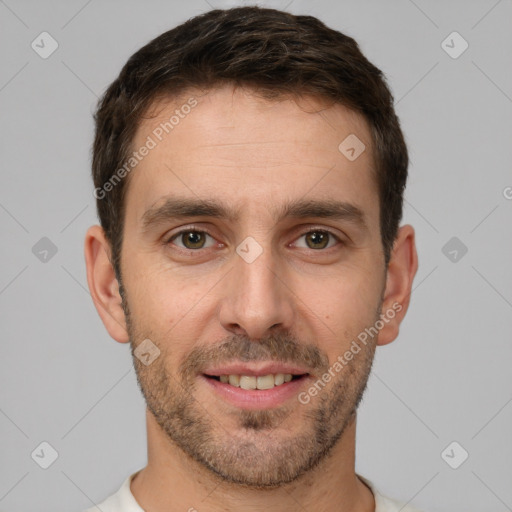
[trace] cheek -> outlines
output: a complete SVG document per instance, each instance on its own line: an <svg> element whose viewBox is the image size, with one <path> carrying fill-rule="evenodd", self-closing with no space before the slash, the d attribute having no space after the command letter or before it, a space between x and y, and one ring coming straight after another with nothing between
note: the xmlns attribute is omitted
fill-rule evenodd
<svg viewBox="0 0 512 512"><path fill-rule="evenodd" d="M173 278L173 272L168 269L146 266L145 271L133 273L127 286L130 311L134 324L147 335L151 333L156 339L161 338L182 339L184 331L190 336L194 327L200 325L200 319L204 316L201 311L202 299L204 295L210 287L192 278L186 280Z"/></svg>
<svg viewBox="0 0 512 512"><path fill-rule="evenodd" d="M317 327L317 331L323 348L331 356L334 352L338 353L343 346L348 343L362 331L375 322L380 301L381 289L380 279L370 275L353 272L348 272L344 275L339 274L321 282L309 283L309 287L303 288L299 296L307 306L303 311Z"/></svg>

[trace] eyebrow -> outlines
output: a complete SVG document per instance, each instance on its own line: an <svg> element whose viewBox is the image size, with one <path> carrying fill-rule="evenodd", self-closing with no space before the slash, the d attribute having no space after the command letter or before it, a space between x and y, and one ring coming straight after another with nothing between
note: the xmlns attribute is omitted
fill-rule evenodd
<svg viewBox="0 0 512 512"><path fill-rule="evenodd" d="M236 209L209 199L179 198L168 197L161 206L149 208L142 216L142 225L144 232L155 226L173 220L194 217L211 217L234 222L239 221L241 210ZM275 222L279 222L287 218L303 219L308 218L320 218L347 221L355 224L363 229L367 229L364 212L358 207L343 201L318 199L314 200L297 199L280 206L279 208L270 210Z"/></svg>

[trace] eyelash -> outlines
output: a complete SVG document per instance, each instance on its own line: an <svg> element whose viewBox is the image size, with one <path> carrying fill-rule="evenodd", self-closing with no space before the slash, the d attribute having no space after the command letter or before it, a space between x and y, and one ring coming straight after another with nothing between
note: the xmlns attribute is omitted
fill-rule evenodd
<svg viewBox="0 0 512 512"><path fill-rule="evenodd" d="M200 229L193 226L190 226L187 228L179 231L166 238L165 245L170 244L173 240L177 238L183 234L192 232L206 234L215 239L214 235L207 230L203 228ZM327 229L323 228L317 228L313 227L302 233L298 238L300 238L310 233L316 232L329 234L329 236L334 238L339 244L344 244L340 237L335 234L331 231ZM206 248L193 249L189 249L177 246L180 250L184 251L193 252L198 252ZM316 252L325 252L336 247L334 246L323 249L308 249Z"/></svg>

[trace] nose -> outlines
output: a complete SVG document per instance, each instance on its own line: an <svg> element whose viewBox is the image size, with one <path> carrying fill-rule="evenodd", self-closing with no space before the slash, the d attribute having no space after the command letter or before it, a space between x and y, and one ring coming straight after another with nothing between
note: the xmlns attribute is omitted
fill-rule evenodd
<svg viewBox="0 0 512 512"><path fill-rule="evenodd" d="M265 250L255 260L249 263L237 254L234 255L234 267L225 277L222 301L219 312L219 319L221 324L225 329L234 334L242 334L253 340L257 340L276 331L289 331L293 326L293 293L286 283L286 277L273 260L271 250Z"/></svg>

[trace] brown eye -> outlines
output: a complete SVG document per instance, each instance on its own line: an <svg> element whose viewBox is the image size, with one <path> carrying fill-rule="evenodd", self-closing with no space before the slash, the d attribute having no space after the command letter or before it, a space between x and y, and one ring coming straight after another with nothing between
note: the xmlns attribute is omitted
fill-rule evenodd
<svg viewBox="0 0 512 512"><path fill-rule="evenodd" d="M325 249L333 246L338 239L335 235L327 231L321 230L313 230L303 234L300 238L305 238L305 246L303 245L301 246L309 249L318 250Z"/></svg>
<svg viewBox="0 0 512 512"><path fill-rule="evenodd" d="M177 246L186 249L192 250L205 248L206 241L206 237L213 238L205 232L201 231L193 230L188 230L186 231L182 231L174 235L168 242L180 241L181 245L175 242Z"/></svg>
<svg viewBox="0 0 512 512"><path fill-rule="evenodd" d="M308 242L308 246L313 249L321 249L325 248L327 244L329 239L329 235L324 232L320 232L315 232L309 233L306 235L306 239Z"/></svg>

